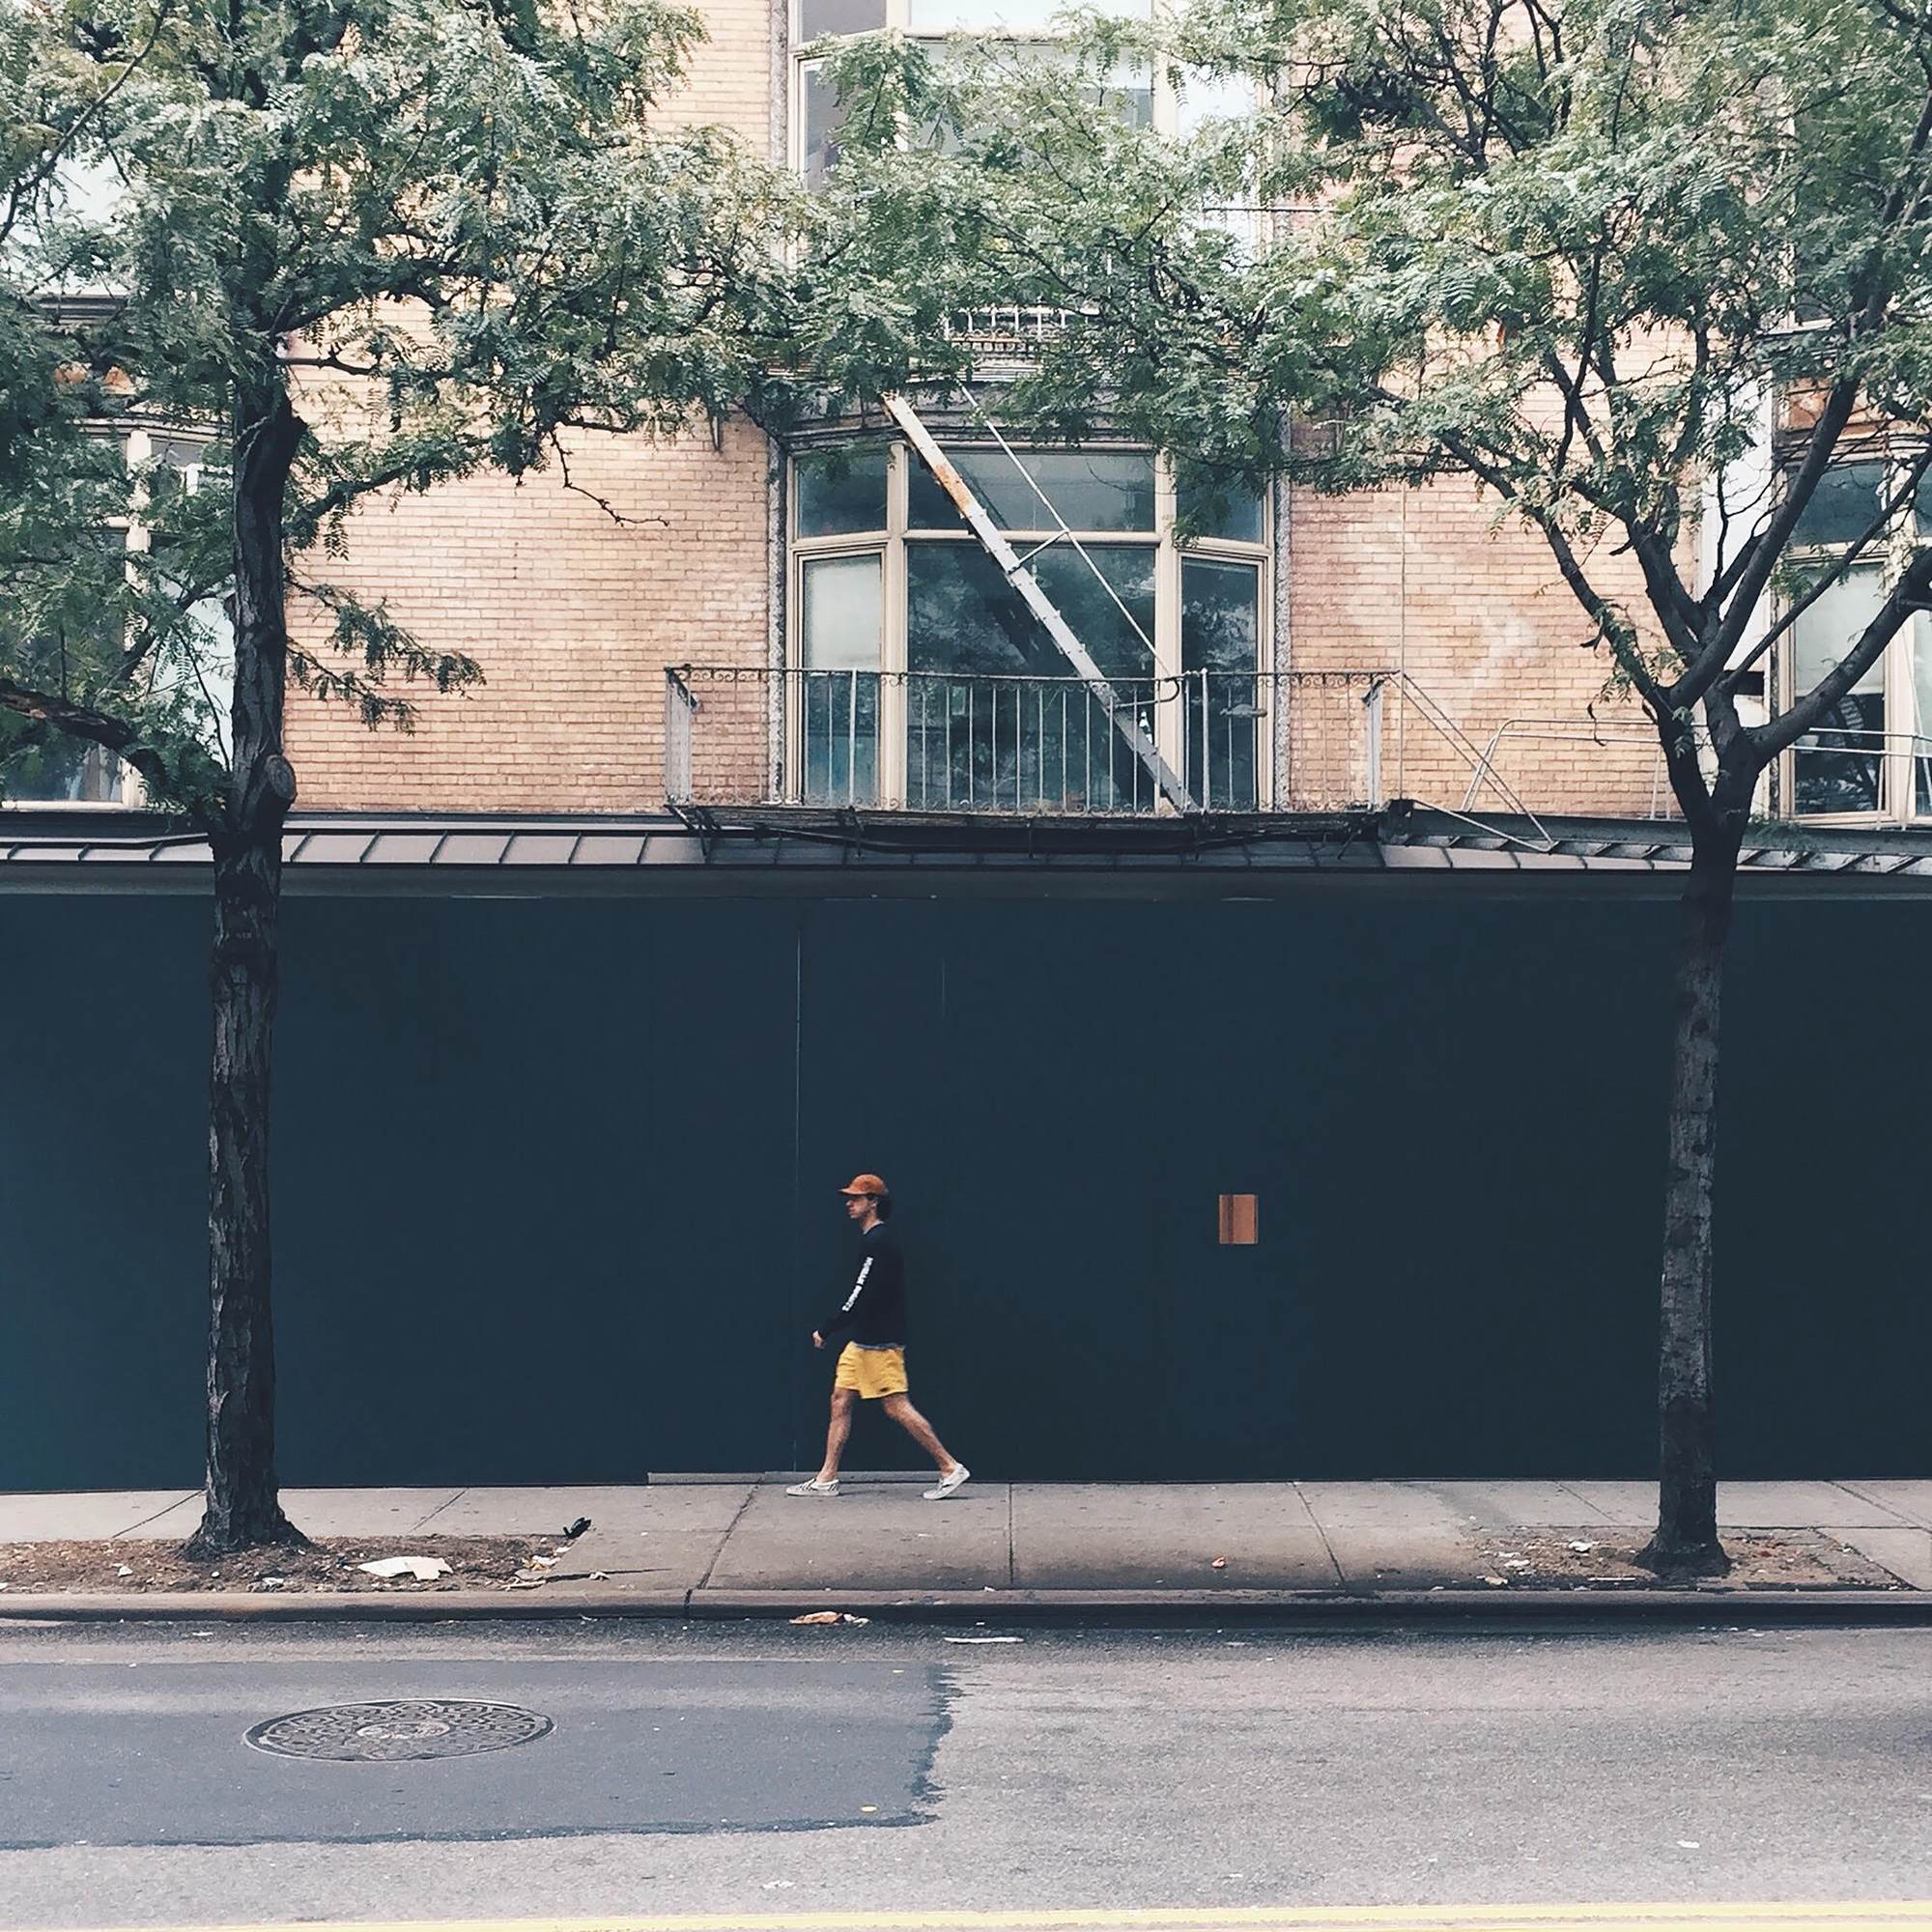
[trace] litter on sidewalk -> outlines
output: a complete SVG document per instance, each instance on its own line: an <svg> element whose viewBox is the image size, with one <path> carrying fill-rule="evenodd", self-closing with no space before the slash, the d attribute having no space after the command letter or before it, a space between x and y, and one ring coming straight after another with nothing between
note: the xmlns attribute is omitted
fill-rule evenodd
<svg viewBox="0 0 1932 1932"><path fill-rule="evenodd" d="M440 1558L418 1555L397 1555L364 1562L356 1566L362 1572L385 1579L393 1579L407 1575L418 1581L431 1582L449 1573L451 1566Z"/></svg>

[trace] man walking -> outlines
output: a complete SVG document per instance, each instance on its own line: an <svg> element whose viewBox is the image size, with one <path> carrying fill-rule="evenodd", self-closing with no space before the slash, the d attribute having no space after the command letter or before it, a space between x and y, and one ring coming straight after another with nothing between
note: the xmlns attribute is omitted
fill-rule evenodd
<svg viewBox="0 0 1932 1932"><path fill-rule="evenodd" d="M814 1349L823 1349L827 1337L850 1327L852 1335L838 1357L824 1462L816 1477L787 1489L789 1496L837 1495L839 1461L850 1431L852 1406L856 1400L880 1400L885 1413L903 1428L939 1467L939 1482L923 1493L925 1500L940 1500L955 1492L968 1479L970 1471L945 1449L927 1421L909 1401L904 1361L907 1329L903 1256L898 1244L884 1225L892 1210L890 1192L878 1175L861 1174L843 1190L849 1218L861 1226L862 1239L855 1284L839 1307L811 1333Z"/></svg>

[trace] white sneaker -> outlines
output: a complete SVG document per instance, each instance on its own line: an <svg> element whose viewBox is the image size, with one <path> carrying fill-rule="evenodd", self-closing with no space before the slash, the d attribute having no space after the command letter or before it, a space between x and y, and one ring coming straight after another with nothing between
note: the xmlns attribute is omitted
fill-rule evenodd
<svg viewBox="0 0 1932 1932"><path fill-rule="evenodd" d="M955 1463L952 1469L941 1478L936 1486L923 1492L923 1499L934 1501L946 1498L962 1487L969 1478L970 1470L962 1463Z"/></svg>
<svg viewBox="0 0 1932 1932"><path fill-rule="evenodd" d="M837 1478L827 1482L815 1478L787 1487L785 1493L790 1496L831 1496L839 1493L839 1484Z"/></svg>

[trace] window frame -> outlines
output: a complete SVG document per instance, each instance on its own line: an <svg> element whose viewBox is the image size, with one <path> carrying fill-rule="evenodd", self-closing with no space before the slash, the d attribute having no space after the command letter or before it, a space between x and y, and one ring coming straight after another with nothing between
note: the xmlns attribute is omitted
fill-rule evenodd
<svg viewBox="0 0 1932 1932"><path fill-rule="evenodd" d="M885 0L886 19L882 27L805 39L801 24L802 0L788 0L786 11L786 167L804 178L807 165L807 86L809 73L822 64L823 56L806 51L830 41L855 38L857 32L893 32L933 46L944 45L952 33L928 29L914 30L910 24L911 0ZM1151 124L1153 132L1172 139L1188 131L1181 97L1164 66L1151 77ZM952 30L1009 45L1046 45L1057 38L1047 26L1024 30L972 29ZM1147 17L1152 19L1160 0L1151 0ZM1261 104L1261 90L1256 88L1255 104Z"/></svg>
<svg viewBox="0 0 1932 1932"><path fill-rule="evenodd" d="M1879 800L1872 811L1804 811L1799 803L1800 759L1819 755L1819 748L1794 745L1778 754L1776 773L1778 807L1791 819L1825 828L1920 823L1932 820L1932 808L1918 808L1919 763L1932 764L1932 721L1918 717L1917 653L1932 649L1932 637L1916 616L1900 627L1876 663L1885 721L1879 751ZM1919 535L1918 524L1927 511L1908 505L1891 531L1864 552L1846 574L1846 582L1862 569L1877 568L1881 596L1890 593L1920 541L1932 542L1932 526ZM1863 445L1845 450L1837 468L1872 464L1881 469L1879 501L1887 500L1905 484L1915 454L1888 444L1878 447ZM1773 685L1777 714L1790 710L1802 696L1797 687L1797 641L1795 625L1777 640ZM1794 539L1785 560L1800 567L1824 565L1844 557L1850 543L1800 543Z"/></svg>
<svg viewBox="0 0 1932 1932"><path fill-rule="evenodd" d="M185 494L198 492L208 448L217 440L213 432L199 433L173 424L145 426L138 423L124 430L101 433L122 441L129 470L142 469L162 456L181 478ZM146 810L151 803L140 772L99 746L85 755L112 761L119 774L119 794L111 798L58 798L25 797L10 792L0 796L0 811L60 812L81 814ZM142 516L147 502L144 489L136 489L127 514L108 518L96 527L122 532L130 581L135 573L131 558L151 552L156 530ZM216 728L225 747L228 720L217 716Z"/></svg>
<svg viewBox="0 0 1932 1932"><path fill-rule="evenodd" d="M786 464L784 666L788 692L783 720L784 793L792 802L802 802L804 729L801 697L807 673L804 584L808 565L826 558L879 556L881 587L879 733L876 804L897 810L907 796L906 692L910 662L908 549L923 544L978 544L960 528L913 528L910 522L910 480L918 458L902 439L888 439L884 528L811 537L798 534L798 468L815 453L811 448L793 449ZM1153 527L1145 531L1071 529L1084 546L1144 549L1153 555L1152 677L1183 689L1183 568L1190 559L1252 568L1256 585L1256 678L1271 699L1255 723L1255 810L1272 810L1276 769L1274 705L1282 701L1274 677L1272 502L1263 494L1256 540L1199 535L1182 542L1175 533L1179 495L1169 460L1142 446L1109 440L1082 446L1148 457L1153 468ZM1187 705L1178 702L1156 706L1155 746L1174 771L1185 770ZM997 440L964 427L942 440L945 449L1009 461ZM1023 557L1065 536L1046 528L1013 530L1013 542ZM1015 453L1026 457L1034 446L1014 445Z"/></svg>

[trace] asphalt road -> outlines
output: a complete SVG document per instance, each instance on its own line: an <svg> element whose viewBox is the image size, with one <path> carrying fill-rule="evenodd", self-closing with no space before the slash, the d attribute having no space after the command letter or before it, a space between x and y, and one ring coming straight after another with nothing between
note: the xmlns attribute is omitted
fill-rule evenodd
<svg viewBox="0 0 1932 1932"><path fill-rule="evenodd" d="M0 1634L0 1923L12 1927L1038 1908L1226 1907L1655 1900L1932 1899L1932 1631L1829 1631L1525 1634L1029 1632L1013 1643L1001 1631L574 1624L382 1629L14 1629ZM339 1704L440 1698L517 1705L550 1723L531 1743L434 1761L315 1762L265 1754L246 1734L276 1716ZM409 1748L420 1712L375 1723L371 1750Z"/></svg>

